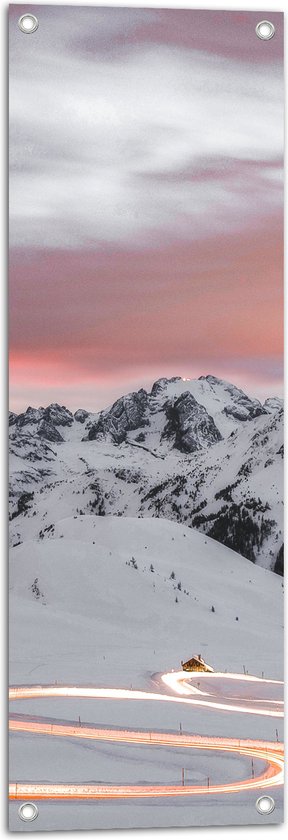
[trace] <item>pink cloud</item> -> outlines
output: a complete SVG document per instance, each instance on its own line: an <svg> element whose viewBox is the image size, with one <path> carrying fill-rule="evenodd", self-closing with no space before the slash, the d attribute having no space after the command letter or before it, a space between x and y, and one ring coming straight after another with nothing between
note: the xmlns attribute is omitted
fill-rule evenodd
<svg viewBox="0 0 288 840"><path fill-rule="evenodd" d="M247 382L257 375L257 364L261 383L265 381L263 359L267 365L267 378L279 382L278 367L274 377L269 360L282 359L282 242L280 226L268 234L262 232L183 245L173 243L163 250L83 252L15 252L11 260L10 299L11 399L19 386L25 387L27 404L30 386L38 384L50 393L68 381L76 396L82 383L96 383L107 392L116 393L119 383L149 381L154 375L191 375L191 370L214 373L228 367L239 379L239 364L242 378L247 370Z"/></svg>

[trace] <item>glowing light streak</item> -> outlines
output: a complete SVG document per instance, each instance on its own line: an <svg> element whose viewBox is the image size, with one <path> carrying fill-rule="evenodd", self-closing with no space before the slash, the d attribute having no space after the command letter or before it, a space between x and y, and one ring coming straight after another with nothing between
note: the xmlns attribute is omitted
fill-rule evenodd
<svg viewBox="0 0 288 840"><path fill-rule="evenodd" d="M283 744L270 742L225 738L157 732L134 731L121 729L100 729L93 726L74 725L56 722L52 723L45 720L17 719L11 718L9 722L10 731L80 739L88 739L183 749L210 750L243 755L266 762L262 773L255 777L223 784L197 785L118 785L96 784L34 783L12 782L9 786L9 799L102 799L167 797L238 793L244 790L258 790L283 784L284 770ZM142 700L187 703L193 705L204 705L210 708L281 717L283 713L279 710L255 707L255 703L262 701L248 698L247 702L251 703L252 707L195 698L123 689L49 685L47 686L20 686L10 687L9 699L29 699L52 697L70 697ZM161 675L161 681L179 695L193 694L211 696L188 682L187 673L178 672ZM282 683L278 681L267 680L263 681L249 675L223 674L201 674L201 679L205 678L231 679L252 682ZM199 683L199 673L188 678L196 678ZM265 703L281 703L265 699Z"/></svg>

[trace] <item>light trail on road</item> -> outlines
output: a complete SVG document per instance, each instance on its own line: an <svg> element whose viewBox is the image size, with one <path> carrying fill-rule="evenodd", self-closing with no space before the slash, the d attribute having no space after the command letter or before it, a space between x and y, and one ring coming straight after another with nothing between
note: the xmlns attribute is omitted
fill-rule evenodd
<svg viewBox="0 0 288 840"><path fill-rule="evenodd" d="M204 785L171 786L131 785L120 786L116 785L52 784L10 784L9 793L11 799L48 798L101 798L144 797L207 795L207 793L230 793L279 785L283 783L283 745L269 742L253 741L240 741L233 739L186 735L176 735L169 733L99 729L88 726L77 726L54 723L10 719L9 730L61 737L87 739L167 747L220 751L245 755L255 759L263 759L267 765L264 771L255 778L221 785Z"/></svg>
<svg viewBox="0 0 288 840"><path fill-rule="evenodd" d="M129 785L42 783L34 783L12 782L9 786L9 796L11 800L48 799L107 799L164 797L239 793L244 790L260 790L283 784L284 770L283 744L265 741L242 740L227 738L157 732L133 731L122 729L102 729L89 725L78 725L23 718L19 719L11 718L9 722L9 731L51 736L107 741L182 749L203 750L239 754L266 762L264 770L255 777L223 784L195 785ZM121 689L108 689L92 687L50 685L46 686L12 686L9 691L9 699L19 700L52 697L77 697L93 699L102 698L117 700L121 699L175 702L193 705L204 705L210 708L279 717L283 715L282 711L271 708L254 706L258 701L250 698L251 707L226 703L221 703L178 695L194 693L210 696L208 692L201 691L187 681L200 677L181 672L161 675L161 680L172 690L177 691L178 696L150 692ZM204 676L233 679L252 681L257 682L259 678L246 675L210 674ZM281 703L265 699L265 703ZM270 683L276 681L260 681Z"/></svg>
<svg viewBox="0 0 288 840"><path fill-rule="evenodd" d="M193 695L193 703L199 705L205 705L218 710L238 712L243 712L246 714L256 714L279 718L284 716L283 707L283 701L257 698L256 701L253 697L241 698L237 698L233 697L233 700L237 699L239 703L231 702L231 698L225 696L225 703L223 703L223 694L222 700L217 702L218 695L199 688L200 684L212 681L216 679L221 685L223 681L233 681L264 684L283 685L283 681L264 679L251 675L242 675L230 673L222 673L218 672L210 673L200 672L202 673L178 671L180 672L172 672L161 675L161 681L177 694L185 697ZM205 701L200 698L208 697L211 699ZM197 687L194 685L197 680ZM265 709L264 703L267 704ZM273 706L279 707L274 709Z"/></svg>
<svg viewBox="0 0 288 840"><path fill-rule="evenodd" d="M181 695L192 694L210 696L207 692L201 692L193 686L188 686L187 679L192 679L192 675L188 678L187 673L181 671L162 675L161 678L170 688L176 692L176 696L159 693L128 689L110 688L98 688L94 687L49 685L45 686L17 686L9 688L9 700L16 700L57 697L99 699L112 699L138 700L142 701L146 700L177 703L206 707L224 711L271 716L279 718L283 717L283 709L274 709L257 706L257 701L248 698L249 706L240 702L236 704L228 700L224 703L214 699L203 700L200 696L186 697ZM229 674L216 674L220 678L230 678ZM243 675L231 675L232 677L242 681ZM250 678L250 680L259 681L259 678ZM282 701L277 701L280 706ZM209 677L214 676L209 673Z"/></svg>

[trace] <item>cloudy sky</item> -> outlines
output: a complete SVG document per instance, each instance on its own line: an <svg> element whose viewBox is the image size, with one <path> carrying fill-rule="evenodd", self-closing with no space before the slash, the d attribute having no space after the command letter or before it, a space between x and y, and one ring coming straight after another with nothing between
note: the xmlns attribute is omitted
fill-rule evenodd
<svg viewBox="0 0 288 840"><path fill-rule="evenodd" d="M149 385L161 375L191 377L209 373L226 378L261 398L282 391L282 188L283 118L282 57L283 19L280 13L152 10L43 5L22 7L39 15L39 29L25 36L18 27L19 5L10 8L10 399L13 410L58 401L74 409L82 406L96 411L127 391ZM254 25L263 18L272 20L277 32L268 43L257 38Z"/></svg>

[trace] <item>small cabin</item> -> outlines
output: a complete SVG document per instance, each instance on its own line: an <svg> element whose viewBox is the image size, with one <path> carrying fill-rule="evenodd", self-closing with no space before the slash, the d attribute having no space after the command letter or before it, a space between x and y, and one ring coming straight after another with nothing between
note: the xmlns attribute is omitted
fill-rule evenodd
<svg viewBox="0 0 288 840"><path fill-rule="evenodd" d="M181 664L184 671L188 671L193 672L191 671L213 672L214 670L211 666L206 663L200 654L198 655L194 655L192 658L185 662L181 661Z"/></svg>

